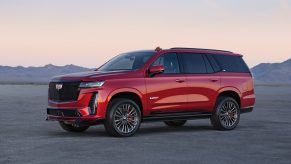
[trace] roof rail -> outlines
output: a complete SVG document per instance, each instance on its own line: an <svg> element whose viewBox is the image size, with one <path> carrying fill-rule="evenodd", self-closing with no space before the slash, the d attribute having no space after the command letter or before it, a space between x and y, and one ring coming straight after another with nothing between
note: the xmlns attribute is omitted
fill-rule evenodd
<svg viewBox="0 0 291 164"><path fill-rule="evenodd" d="M180 47L174 47L169 49L184 49L197 50L204 50L213 51L224 52L228 53L232 53L234 52L223 50L210 49L198 48L194 48Z"/></svg>

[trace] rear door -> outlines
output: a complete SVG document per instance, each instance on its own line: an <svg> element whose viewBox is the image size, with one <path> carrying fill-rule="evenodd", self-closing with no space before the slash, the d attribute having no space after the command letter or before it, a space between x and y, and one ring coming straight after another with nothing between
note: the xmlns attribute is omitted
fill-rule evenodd
<svg viewBox="0 0 291 164"><path fill-rule="evenodd" d="M186 86L185 75L181 73L181 69L179 63L178 57L176 53L167 53L162 55L151 65L162 65L165 67L165 71L152 77L145 78L147 91L147 98L149 103L149 107L151 111L164 111L162 112L182 110L187 103L187 90Z"/></svg>
<svg viewBox="0 0 291 164"><path fill-rule="evenodd" d="M183 71L186 75L187 87L187 93L188 105L192 110L199 111L211 111L214 105L216 98L220 85L220 76L218 72L219 71L215 72L215 68L210 64L210 60L203 54L199 54L187 52L183 53L180 53L182 63L183 67Z"/></svg>

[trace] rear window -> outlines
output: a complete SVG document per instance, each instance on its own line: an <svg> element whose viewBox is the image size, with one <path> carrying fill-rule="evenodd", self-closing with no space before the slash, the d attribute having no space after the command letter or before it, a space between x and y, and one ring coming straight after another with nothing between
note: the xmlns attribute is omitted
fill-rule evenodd
<svg viewBox="0 0 291 164"><path fill-rule="evenodd" d="M246 73L250 72L249 69L246 64L243 60L241 56L223 55L212 55L216 60L222 69L226 71L224 72L242 72Z"/></svg>

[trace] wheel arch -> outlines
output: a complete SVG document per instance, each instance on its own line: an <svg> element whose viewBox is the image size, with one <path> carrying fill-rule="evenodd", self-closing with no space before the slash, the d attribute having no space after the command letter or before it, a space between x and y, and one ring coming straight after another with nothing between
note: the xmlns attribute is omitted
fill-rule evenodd
<svg viewBox="0 0 291 164"><path fill-rule="evenodd" d="M108 97L107 103L108 101L107 109L109 104L113 99L120 98L126 98L131 100L137 103L137 104L140 108L141 111L140 111L143 117L143 109L145 109L142 97L142 94L138 91L134 89L130 88L123 88L125 89L120 89L113 91Z"/></svg>
<svg viewBox="0 0 291 164"><path fill-rule="evenodd" d="M230 97L236 100L240 108L241 106L241 94L238 89L230 87L226 87L219 91L219 95L218 93L216 100L220 97L223 96Z"/></svg>

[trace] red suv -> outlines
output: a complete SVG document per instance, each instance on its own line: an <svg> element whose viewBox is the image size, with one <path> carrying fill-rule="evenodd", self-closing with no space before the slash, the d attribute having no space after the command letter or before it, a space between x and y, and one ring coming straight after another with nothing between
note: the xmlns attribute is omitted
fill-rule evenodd
<svg viewBox="0 0 291 164"><path fill-rule="evenodd" d="M166 125L174 127L181 126L185 124L187 120L202 118L210 118L211 122L215 129L224 130L232 130L238 125L241 113L250 112L253 110L255 99L253 83L253 79L249 69L243 60L241 55L227 51L207 49L187 48L173 48L163 50L159 48L155 50L147 50L130 52L121 54L115 57L94 71L66 75L53 78L49 85L49 98L47 112L47 120L53 120L58 121L64 130L74 132L81 132L87 130L91 125L104 124L106 130L110 135L123 137L127 136L131 136L136 133L140 126L141 122L152 121L164 121Z"/></svg>

